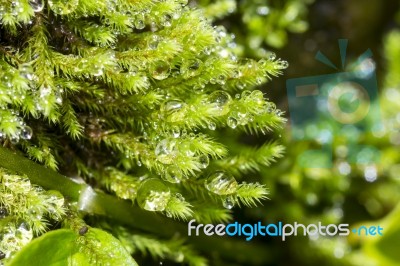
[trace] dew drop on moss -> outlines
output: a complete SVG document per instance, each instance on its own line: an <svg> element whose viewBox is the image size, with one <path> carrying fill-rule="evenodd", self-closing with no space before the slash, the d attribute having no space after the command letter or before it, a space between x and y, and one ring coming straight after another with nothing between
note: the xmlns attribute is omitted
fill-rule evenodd
<svg viewBox="0 0 400 266"><path fill-rule="evenodd" d="M284 60L279 60L279 62L278 60L274 66L275 69L286 69L289 65L290 64L286 61Z"/></svg>
<svg viewBox="0 0 400 266"><path fill-rule="evenodd" d="M164 180L171 183L180 183L182 179L182 172L180 168L176 166L172 165L167 168L163 176L162 175L163 180Z"/></svg>
<svg viewBox="0 0 400 266"><path fill-rule="evenodd" d="M170 190L166 184L160 180L155 178L151 178L143 181L138 190L136 199L138 204L142 209L150 211L164 211L170 199L171 195Z"/></svg>
<svg viewBox="0 0 400 266"><path fill-rule="evenodd" d="M202 61L198 59L190 59L192 60L188 60L182 63L180 70L180 73L186 77L192 77L196 75L202 64Z"/></svg>
<svg viewBox="0 0 400 266"><path fill-rule="evenodd" d="M215 130L216 128L216 123L214 122L209 122L208 127L210 130Z"/></svg>
<svg viewBox="0 0 400 266"><path fill-rule="evenodd" d="M232 128L233 128L233 129L237 127L238 123L237 119L231 116L227 118L227 125Z"/></svg>
<svg viewBox="0 0 400 266"><path fill-rule="evenodd" d="M8 217L8 212L6 208L2 207L0 207L0 219L2 219L6 217L7 215Z"/></svg>
<svg viewBox="0 0 400 266"><path fill-rule="evenodd" d="M19 71L21 76L31 81L34 79L34 76L32 67L28 64L24 63L19 66Z"/></svg>
<svg viewBox="0 0 400 266"><path fill-rule="evenodd" d="M276 59L276 54L274 52L270 52L268 56L268 60L272 61Z"/></svg>
<svg viewBox="0 0 400 266"><path fill-rule="evenodd" d="M231 97L227 92L219 90L221 91L216 91L210 94L208 98L208 103L212 105L211 110L213 115L217 116L221 116L227 114L229 111L229 106L228 106L231 100Z"/></svg>
<svg viewBox="0 0 400 266"><path fill-rule="evenodd" d="M198 157L200 158L199 159L200 167L204 169L208 167L209 163L209 157L206 155L202 155Z"/></svg>
<svg viewBox="0 0 400 266"><path fill-rule="evenodd" d="M172 136L175 138L179 138L181 133L181 132L178 126L174 126L172 129Z"/></svg>
<svg viewBox="0 0 400 266"><path fill-rule="evenodd" d="M230 194L235 193L238 187L238 184L234 177L228 173L223 171L216 171L208 176L208 177L205 181L205 186L209 191L219 195L226 195Z"/></svg>
<svg viewBox="0 0 400 266"><path fill-rule="evenodd" d="M158 61L154 62L150 69L150 73L153 78L159 80L163 80L167 78L170 74L170 66L167 62L160 60L156 60Z"/></svg>
<svg viewBox="0 0 400 266"><path fill-rule="evenodd" d="M172 99L163 103L160 109L161 113L162 113L163 117L171 121L171 122L175 122L179 121L183 119L184 113L179 112L185 105L185 104L182 100L178 99Z"/></svg>
<svg viewBox="0 0 400 266"><path fill-rule="evenodd" d="M165 27L170 27L172 25L171 21L172 23L172 18L171 14L168 13L164 13L166 14L163 14L161 21L161 25Z"/></svg>
<svg viewBox="0 0 400 266"><path fill-rule="evenodd" d="M32 138L33 133L32 129L28 126L27 126L23 127L23 128L20 134L22 139L28 140Z"/></svg>
<svg viewBox="0 0 400 266"><path fill-rule="evenodd" d="M32 8L34 12L39 12L43 10L44 4L42 0L30 0L29 3Z"/></svg>
<svg viewBox="0 0 400 266"><path fill-rule="evenodd" d="M232 209L234 206L234 204L230 197L228 197L224 199L223 202L223 206L227 209Z"/></svg>
<svg viewBox="0 0 400 266"><path fill-rule="evenodd" d="M175 158L177 150L176 149L176 141L172 139L164 139L158 143L155 149L155 153L157 160L164 164L172 164Z"/></svg>
<svg viewBox="0 0 400 266"><path fill-rule="evenodd" d="M145 28L144 14L139 14L141 15L138 15L134 22L134 25L136 29L141 30Z"/></svg>

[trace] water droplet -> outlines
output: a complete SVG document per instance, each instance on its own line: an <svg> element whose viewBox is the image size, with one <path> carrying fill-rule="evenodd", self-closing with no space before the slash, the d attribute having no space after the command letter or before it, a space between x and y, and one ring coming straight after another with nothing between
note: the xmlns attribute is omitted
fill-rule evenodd
<svg viewBox="0 0 400 266"><path fill-rule="evenodd" d="M239 90L242 90L246 88L247 86L247 84L242 82L238 82L237 81L236 86Z"/></svg>
<svg viewBox="0 0 400 266"><path fill-rule="evenodd" d="M183 112L179 112L186 104L182 101L179 99L172 99L167 101L161 106L160 110L164 117L168 119L169 121L174 122L180 121L184 118L184 114Z"/></svg>
<svg viewBox="0 0 400 266"><path fill-rule="evenodd" d="M2 207L0 207L0 219L2 219L6 217L7 215L8 217L8 212L6 208Z"/></svg>
<svg viewBox="0 0 400 266"><path fill-rule="evenodd" d="M145 28L145 21L144 14L139 14L135 20L134 23L134 25L136 29L141 30Z"/></svg>
<svg viewBox="0 0 400 266"><path fill-rule="evenodd" d="M171 195L170 190L166 184L160 180L155 178L151 178L143 181L138 190L136 199L139 206L143 209L150 211L164 211L170 199Z"/></svg>
<svg viewBox="0 0 400 266"><path fill-rule="evenodd" d="M221 91L216 91L210 94L208 98L208 103L212 105L211 111L214 116L221 116L227 114L229 111L229 104L231 100L231 97L227 92L219 90Z"/></svg>
<svg viewBox="0 0 400 266"><path fill-rule="evenodd" d="M224 199L223 202L223 206L227 209L232 209L234 206L234 204L231 198L229 197L228 197Z"/></svg>
<svg viewBox="0 0 400 266"><path fill-rule="evenodd" d="M212 51L213 51L211 47L205 47L203 51L205 55L206 54L207 55L211 55Z"/></svg>
<svg viewBox="0 0 400 266"><path fill-rule="evenodd" d="M170 66L167 62L160 60L156 60L158 61L154 62L150 69L150 72L153 78L159 80L163 80L167 78L170 74Z"/></svg>
<svg viewBox="0 0 400 266"><path fill-rule="evenodd" d="M209 157L206 155L201 155L199 158L200 167L204 169L208 167L209 163Z"/></svg>
<svg viewBox="0 0 400 266"><path fill-rule="evenodd" d="M215 130L216 128L216 123L215 122L211 122L208 124L208 128L211 130Z"/></svg>
<svg viewBox="0 0 400 266"><path fill-rule="evenodd" d="M230 194L235 193L238 187L238 183L237 182L233 176L223 171L218 171L209 175L205 182L205 187L210 191L216 194L221 195L226 195Z"/></svg>
<svg viewBox="0 0 400 266"><path fill-rule="evenodd" d="M263 67L265 67L267 65L267 61L264 59L262 59L258 61L259 65Z"/></svg>
<svg viewBox="0 0 400 266"><path fill-rule="evenodd" d="M14 135L10 137L10 142L15 145L16 144L18 143L20 139L19 136L15 135Z"/></svg>
<svg viewBox="0 0 400 266"><path fill-rule="evenodd" d="M181 142L180 149L183 153L189 157L194 156L195 152L195 148L190 141L186 141L182 143Z"/></svg>
<svg viewBox="0 0 400 266"><path fill-rule="evenodd" d="M192 77L197 75L200 68L202 64L202 61L198 59L190 59L192 60L187 60L183 62L180 69L180 73L186 77Z"/></svg>
<svg viewBox="0 0 400 266"><path fill-rule="evenodd" d="M30 219L34 221L37 220L35 221L40 221L42 218L42 213L39 211L38 210L35 206L32 206L32 207L28 209L27 214Z"/></svg>
<svg viewBox="0 0 400 266"><path fill-rule="evenodd" d="M238 123L237 119L231 116L227 118L227 125L232 128L233 128L233 129L237 127Z"/></svg>
<svg viewBox="0 0 400 266"><path fill-rule="evenodd" d="M169 166L166 170L163 176L161 177L166 181L172 183L180 183L182 179L182 172L179 167L175 166Z"/></svg>
<svg viewBox="0 0 400 266"><path fill-rule="evenodd" d="M162 17L161 24L161 25L165 27L169 27L172 25L171 21L172 23L172 18L171 14L167 13L164 13Z"/></svg>
<svg viewBox="0 0 400 266"><path fill-rule="evenodd" d="M272 61L276 59L276 54L274 52L270 52L268 55L268 60Z"/></svg>
<svg viewBox="0 0 400 266"><path fill-rule="evenodd" d="M171 140L167 139L164 139L158 143L155 149L155 154L157 158L157 160L164 164L172 164L176 156L177 151L176 146L176 141L172 139Z"/></svg>
<svg viewBox="0 0 400 266"><path fill-rule="evenodd" d="M180 201L185 201L185 198L181 195L183 194L177 193L176 192L175 197Z"/></svg>
<svg viewBox="0 0 400 266"><path fill-rule="evenodd" d="M217 80L218 84L223 85L225 85L226 81L226 76L224 75L219 75Z"/></svg>
<svg viewBox="0 0 400 266"><path fill-rule="evenodd" d="M174 126L172 129L172 134L174 138L179 138L179 137L181 133L181 132L178 126Z"/></svg>
<svg viewBox="0 0 400 266"><path fill-rule="evenodd" d="M274 66L275 69L286 69L289 65L289 63L287 61L283 60L278 60Z"/></svg>
<svg viewBox="0 0 400 266"><path fill-rule="evenodd" d="M49 6L53 11L55 13L61 15L66 15L71 13L74 12L79 3L79 0L49 0L48 2Z"/></svg>
<svg viewBox="0 0 400 266"><path fill-rule="evenodd" d="M152 36L148 44L149 48L152 50L156 50L158 46L160 41L160 37L157 35L152 35Z"/></svg>
<svg viewBox="0 0 400 266"><path fill-rule="evenodd" d="M31 65L24 63L19 66L19 71L21 76L31 81L34 79L33 68L32 69Z"/></svg>
<svg viewBox="0 0 400 266"><path fill-rule="evenodd" d="M32 137L33 132L31 128L28 126L26 126L22 128L21 134L21 138L27 140L31 139Z"/></svg>
<svg viewBox="0 0 400 266"><path fill-rule="evenodd" d="M43 10L44 4L42 0L30 0L29 3L32 8L34 12L39 12Z"/></svg>
<svg viewBox="0 0 400 266"><path fill-rule="evenodd" d="M233 78L238 78L242 76L242 74L240 70L234 70L233 74L232 75Z"/></svg>
<svg viewBox="0 0 400 266"><path fill-rule="evenodd" d="M29 226L24 222L22 222L18 227L15 233L15 236L18 237L21 242L22 245L25 245L31 241L33 237L33 232Z"/></svg>

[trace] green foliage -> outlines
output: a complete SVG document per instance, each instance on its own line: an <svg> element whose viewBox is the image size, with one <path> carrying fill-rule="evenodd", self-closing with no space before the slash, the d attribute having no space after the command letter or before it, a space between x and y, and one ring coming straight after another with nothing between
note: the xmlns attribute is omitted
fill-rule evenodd
<svg viewBox="0 0 400 266"><path fill-rule="evenodd" d="M60 265L101 265L105 264L112 265L136 266L137 264L126 250L121 246L120 242L107 232L94 228L90 228L85 234L68 229L61 229L50 232L34 240L20 251L11 261L8 265Z"/></svg>
<svg viewBox="0 0 400 266"><path fill-rule="evenodd" d="M12 265L24 265L34 256L43 259L36 264L53 263L135 265L127 256L116 240L99 229L90 228L87 234L78 236L75 231L62 229L40 235L49 229L46 225L68 227L71 217L87 214L98 215L107 214L114 223L134 220L133 224L120 230L111 230L131 252L148 253L154 257L197 265L207 265L206 261L184 243L183 239L163 239L159 234L159 228L149 226L151 235L142 231L145 224L152 225L148 212L153 212L168 221L196 219L200 222L225 222L233 218L230 209L236 206L255 206L265 199L268 192L266 186L254 182L259 177L258 173L282 155L283 147L276 142L270 142L257 148L238 140L244 136L256 138L281 127L285 121L283 114L256 87L279 75L289 64L285 61L271 56L267 59L257 60L241 58L234 39L223 26L211 26L209 9L187 7L186 1L171 0L157 1L32 0L1 1L0 88L0 129L1 143L9 153L16 151L43 166L43 175L38 179L37 167L21 166L21 173L50 189L57 187L58 181L69 204L64 204L64 200L39 189L24 176L7 174L7 169L2 170L0 205L10 215L0 221L1 230L18 231L21 221L28 225L29 238L21 240L13 247L3 236L0 248ZM130 211L137 213L140 217L124 217L125 203L109 197L101 192L109 193L132 204ZM46 167L86 184L78 185L66 180ZM15 169L15 155L1 164L6 168ZM38 246L49 246L45 255L37 256ZM34 240L12 259L15 253L34 237L39 237ZM56 254L49 261L47 254ZM97 227L108 227L97 223Z"/></svg>
<svg viewBox="0 0 400 266"><path fill-rule="evenodd" d="M214 1L206 0L199 0L199 5L204 6L205 15L213 21L226 20L226 24L234 33L238 37L240 46L236 47L238 51L243 50L248 54L263 58L276 56L267 47L278 48L282 48L287 44L289 33L304 33L308 28L308 22L306 17L308 14L308 6L314 2L313 0L300 0L280 1L273 0L265 1L261 0L245 1L223 0ZM228 18L233 17L234 23Z"/></svg>
<svg viewBox="0 0 400 266"><path fill-rule="evenodd" d="M1 236L0 243L0 249L7 259L25 245L31 241L33 237L41 234L47 230L47 226L50 221L61 221L65 216L64 198L59 192L50 190L45 192L41 187L32 184L26 176L21 176L16 174L12 174L6 170L0 167L0 232Z"/></svg>

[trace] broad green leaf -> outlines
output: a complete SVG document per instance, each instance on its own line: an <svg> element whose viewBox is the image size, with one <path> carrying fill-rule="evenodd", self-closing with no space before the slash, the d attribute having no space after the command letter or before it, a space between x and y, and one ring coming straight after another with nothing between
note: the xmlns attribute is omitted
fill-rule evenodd
<svg viewBox="0 0 400 266"><path fill-rule="evenodd" d="M38 266L81 266L100 265L137 266L137 264L116 238L104 231L92 227L85 235L81 236L78 233L68 229L61 229L49 232L34 240L20 251L15 256L8 265L11 266L19 266L23 265Z"/></svg>
<svg viewBox="0 0 400 266"><path fill-rule="evenodd" d="M68 265L68 261L70 257L79 252L79 247L76 242L78 235L74 231L66 229L61 229L47 233L40 237L34 240L17 253L16 255L9 265L11 266L32 265L44 265L61 266Z"/></svg>

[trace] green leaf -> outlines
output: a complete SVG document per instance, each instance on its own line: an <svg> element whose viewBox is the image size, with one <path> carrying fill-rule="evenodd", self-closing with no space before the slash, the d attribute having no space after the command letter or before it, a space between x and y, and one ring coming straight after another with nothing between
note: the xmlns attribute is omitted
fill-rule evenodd
<svg viewBox="0 0 400 266"><path fill-rule="evenodd" d="M104 265L138 266L137 264L116 238L104 231L94 228L90 228L88 232L82 236L75 232L69 229L61 229L49 232L34 240L20 251L16 255L8 265L10 266L29 265L33 266L37 265L44 266L48 265L55 266L68 266L75 265L79 266Z"/></svg>

